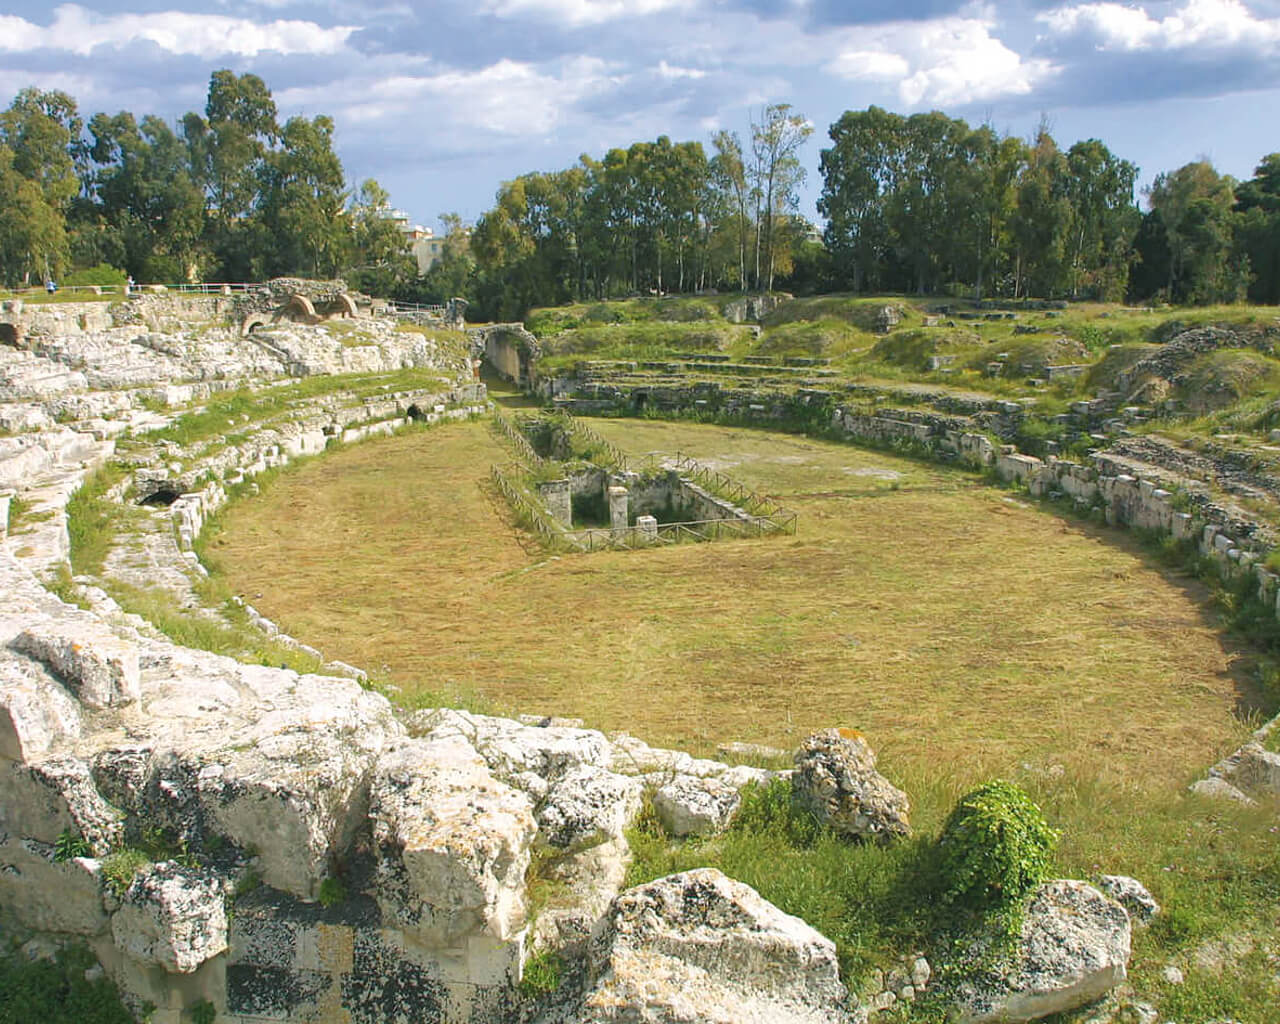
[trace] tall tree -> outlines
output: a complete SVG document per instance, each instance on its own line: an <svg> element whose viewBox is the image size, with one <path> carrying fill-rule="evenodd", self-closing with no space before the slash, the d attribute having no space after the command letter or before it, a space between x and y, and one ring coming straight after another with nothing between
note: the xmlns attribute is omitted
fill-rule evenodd
<svg viewBox="0 0 1280 1024"><path fill-rule="evenodd" d="M347 261L351 238L345 209L345 179L340 161L332 148L333 121L324 115L313 118L292 117L283 128L280 149L269 154L264 169L264 192L261 204L263 222L275 242L271 274L298 273L314 277L332 277Z"/></svg>
<svg viewBox="0 0 1280 1024"><path fill-rule="evenodd" d="M797 190L807 176L798 156L799 149L812 133L814 128L806 118L793 112L790 104L776 104L765 107L758 121L752 121L752 167L756 185L761 195L761 246L763 251L764 283L765 290L772 290L775 270L775 247L778 241L775 226L778 217L794 211L798 204ZM756 265L756 286L762 286L761 267Z"/></svg>
<svg viewBox="0 0 1280 1024"><path fill-rule="evenodd" d="M1162 225L1169 253L1166 287L1169 300L1180 302L1207 302L1236 301L1248 277L1247 263L1232 249L1231 216L1235 201L1235 181L1221 174L1205 159L1157 176L1147 193L1151 209Z"/></svg>

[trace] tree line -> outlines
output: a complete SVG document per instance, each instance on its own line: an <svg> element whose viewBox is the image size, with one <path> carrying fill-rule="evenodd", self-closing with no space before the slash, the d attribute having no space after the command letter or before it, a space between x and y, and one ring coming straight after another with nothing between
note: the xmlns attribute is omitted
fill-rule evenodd
<svg viewBox="0 0 1280 1024"><path fill-rule="evenodd" d="M806 293L837 290L985 297L1036 297L1185 303L1280 302L1280 153L1264 157L1253 178L1240 183L1201 160L1159 175L1145 192L1145 213L1134 195L1139 169L1094 138L1061 149L1044 123L1028 141L936 112L904 116L875 107L845 113L830 129L831 145L821 151L819 210L828 221L820 244L794 212L805 171L796 153L811 129L803 118L783 104L767 108L753 121L746 146L733 131L715 134L710 157L699 142L640 142L562 171L526 174L500 187L495 207L479 219L472 240L470 286L485 308L516 316L530 305L650 292L787 288Z"/></svg>
<svg viewBox="0 0 1280 1024"><path fill-rule="evenodd" d="M258 76L222 70L212 73L204 113L188 112L175 128L159 116L97 113L84 120L74 99L61 91L23 90L0 115L0 282L12 286L61 277L71 269L112 268L145 282L250 281L293 274L324 278L345 272L357 284L385 294L411 280L416 271L401 230L383 215L389 199L376 181L368 180L352 193L332 144L334 124L327 116L289 118L282 126L270 91Z"/></svg>
<svg viewBox="0 0 1280 1024"><path fill-rule="evenodd" d="M1280 153L1264 157L1251 179L1239 183L1202 160L1156 176L1140 208L1134 192L1139 169L1094 138L1061 150L1045 123L1026 141L935 112L905 116L874 107L846 113L832 126L820 159L822 236L797 215L799 189L807 174L799 152L814 128L787 104L770 105L752 115L745 134L725 129L703 142L640 141L557 171L527 173L501 185L493 207L471 229L449 214L442 261L420 278L398 225L387 218L388 194L372 179L351 190L333 146L333 121L324 115L280 120L271 92L259 77L222 70L211 75L204 112L190 112L176 123L126 112L82 117L73 98L59 91L23 90L0 115L0 283L12 286L103 265L145 281L252 281L280 275L345 276L356 288L395 298L437 301L464 294L481 317L519 317L532 305L650 293L738 290L893 292L942 295L1162 300L1180 303L1280 302Z"/></svg>
<svg viewBox="0 0 1280 1024"><path fill-rule="evenodd" d="M1251 180L1238 183L1203 159L1157 176L1145 193L1147 212L1137 207L1134 189L1139 169L1096 139L1077 142L1063 153L1044 124L1028 142L934 112L906 117L874 107L844 114L830 129L831 147L821 152L823 189L818 208L828 219L825 238L838 286L858 290L1079 298L1197 303L1280 301L1280 153L1264 157Z"/></svg>

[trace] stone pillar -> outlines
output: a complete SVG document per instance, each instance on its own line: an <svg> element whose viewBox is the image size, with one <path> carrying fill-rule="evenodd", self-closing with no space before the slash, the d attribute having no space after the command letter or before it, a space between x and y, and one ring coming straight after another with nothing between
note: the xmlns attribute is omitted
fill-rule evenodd
<svg viewBox="0 0 1280 1024"><path fill-rule="evenodd" d="M538 484L538 491L540 499L549 512L558 522L567 527L572 527L572 504L571 485L569 479L561 479Z"/></svg>
<svg viewBox="0 0 1280 1024"><path fill-rule="evenodd" d="M657 541L658 537L658 522L654 516L638 516L636 520L636 525L642 540L647 543L653 543Z"/></svg>
<svg viewBox="0 0 1280 1024"><path fill-rule="evenodd" d="M16 493L14 490L0 490L0 542L4 541L7 537L10 508L11 501Z"/></svg>
<svg viewBox="0 0 1280 1024"><path fill-rule="evenodd" d="M624 535L628 529L629 493L625 487L615 486L610 486L607 491L612 532L615 537Z"/></svg>

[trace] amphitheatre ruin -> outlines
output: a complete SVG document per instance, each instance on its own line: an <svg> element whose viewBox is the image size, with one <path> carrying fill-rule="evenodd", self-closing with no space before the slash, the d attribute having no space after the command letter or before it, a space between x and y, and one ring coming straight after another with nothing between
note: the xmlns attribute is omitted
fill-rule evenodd
<svg viewBox="0 0 1280 1024"><path fill-rule="evenodd" d="M1275 503L1280 494L1280 414L1249 385L1274 372L1275 317L1040 304L733 296L659 297L534 311L524 324L468 325L465 302L410 312L328 282L282 279L255 286L0 306L0 903L5 938L30 959L74 944L136 1019L160 1023L604 1022L1215 1021L1276 1004L1277 697L1266 649L1280 616ZM1053 875L1035 889L1006 946L973 921L939 917L931 881L939 830L959 797L997 776L1023 786L1060 836ZM859 348L862 370L798 341L826 329Z"/></svg>

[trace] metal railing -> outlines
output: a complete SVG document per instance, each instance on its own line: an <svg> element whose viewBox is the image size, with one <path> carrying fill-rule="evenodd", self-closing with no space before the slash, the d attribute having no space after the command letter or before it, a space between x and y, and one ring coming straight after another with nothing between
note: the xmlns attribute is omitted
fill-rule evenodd
<svg viewBox="0 0 1280 1024"><path fill-rule="evenodd" d="M443 317L448 311L448 305L430 304L423 304L393 300L387 300L387 312L393 315L399 313L425 313Z"/></svg>
<svg viewBox="0 0 1280 1024"><path fill-rule="evenodd" d="M191 294L224 294L228 293L243 294L263 287L262 283L227 282L211 283L144 284L136 283L128 289L129 296L153 293L158 289L166 293ZM125 295L127 286L123 284L83 285L66 285L58 284L55 294ZM17 296L47 294L44 285L34 285L23 288L5 289L5 293Z"/></svg>
<svg viewBox="0 0 1280 1024"><path fill-rule="evenodd" d="M540 466L546 461L537 454L528 440L515 424L499 410L495 408L493 412L493 424L498 433L516 450L517 456L534 468Z"/></svg>

